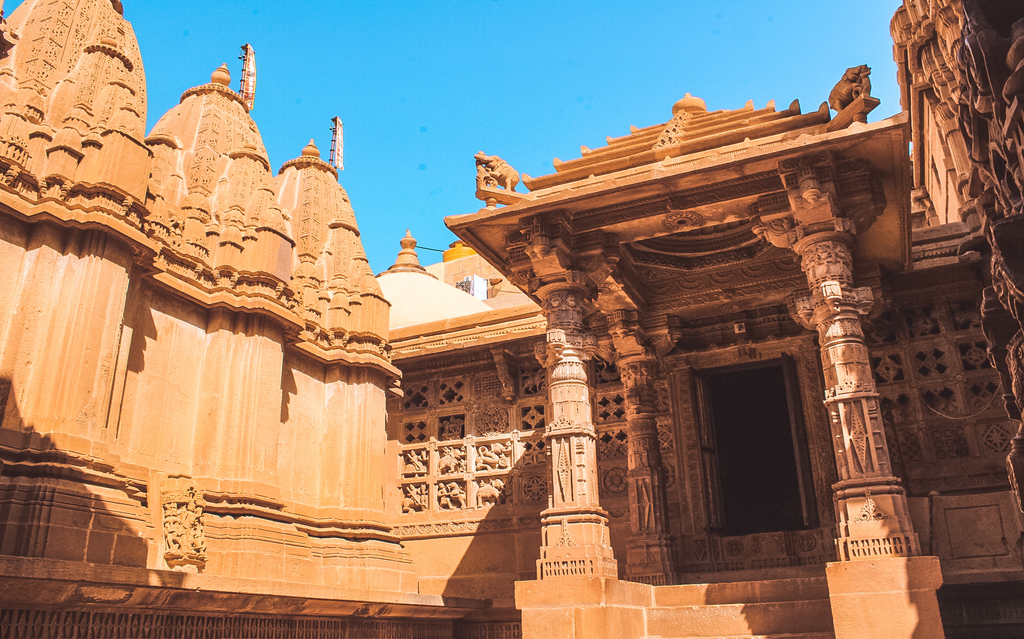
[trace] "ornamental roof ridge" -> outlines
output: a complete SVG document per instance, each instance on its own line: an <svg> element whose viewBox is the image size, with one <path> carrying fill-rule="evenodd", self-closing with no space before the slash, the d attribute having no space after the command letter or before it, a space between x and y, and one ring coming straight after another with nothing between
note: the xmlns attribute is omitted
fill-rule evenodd
<svg viewBox="0 0 1024 639"><path fill-rule="evenodd" d="M534 178L523 174L523 184L533 192L627 169L655 163L670 158L678 158L742 142L825 124L831 119L826 105L814 112L802 114L798 100L793 101L786 110L777 111L773 100L761 109L755 108L753 101L748 101L742 108L707 111L700 99L688 94L673 107L674 117L668 122L642 128L632 127L629 135L606 138L607 145L594 149L582 147L581 158L565 161L554 158L555 173Z"/></svg>

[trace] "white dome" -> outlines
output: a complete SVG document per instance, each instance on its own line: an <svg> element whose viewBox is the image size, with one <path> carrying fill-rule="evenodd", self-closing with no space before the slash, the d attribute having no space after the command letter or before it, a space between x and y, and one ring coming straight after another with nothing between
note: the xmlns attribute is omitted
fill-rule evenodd
<svg viewBox="0 0 1024 639"><path fill-rule="evenodd" d="M493 310L490 306L470 294L440 281L426 272L385 272L376 277L384 296L391 303L390 320L390 330L398 328L473 314Z"/></svg>

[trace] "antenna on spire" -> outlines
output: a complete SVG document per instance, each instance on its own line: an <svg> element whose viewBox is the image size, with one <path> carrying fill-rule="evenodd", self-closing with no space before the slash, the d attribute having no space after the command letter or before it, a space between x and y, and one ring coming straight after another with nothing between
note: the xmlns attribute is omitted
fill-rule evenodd
<svg viewBox="0 0 1024 639"><path fill-rule="evenodd" d="M243 62L240 84L240 94L249 111L253 108L255 95L256 81L256 71L255 54L253 48L247 43L241 46L242 53L239 57Z"/></svg>
<svg viewBox="0 0 1024 639"><path fill-rule="evenodd" d="M332 138L329 164L339 171L344 170L343 161L343 125L342 120L336 116L332 119Z"/></svg>

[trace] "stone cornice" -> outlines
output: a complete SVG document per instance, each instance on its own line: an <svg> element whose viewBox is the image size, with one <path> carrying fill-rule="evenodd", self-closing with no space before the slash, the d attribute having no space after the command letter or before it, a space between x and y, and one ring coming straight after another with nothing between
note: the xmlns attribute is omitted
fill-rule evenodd
<svg viewBox="0 0 1024 639"><path fill-rule="evenodd" d="M455 351L507 341L514 338L523 338L543 335L546 328L546 320L535 304L526 304L510 309L501 309L392 330L390 337L392 356L395 361L437 353Z"/></svg>

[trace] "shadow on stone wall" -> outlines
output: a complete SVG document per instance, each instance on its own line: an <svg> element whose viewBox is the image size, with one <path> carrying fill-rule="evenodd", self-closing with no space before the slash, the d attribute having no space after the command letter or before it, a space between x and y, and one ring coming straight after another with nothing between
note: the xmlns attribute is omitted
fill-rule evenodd
<svg viewBox="0 0 1024 639"><path fill-rule="evenodd" d="M145 533L156 524L148 520L147 485L118 473L114 465L98 456L102 445L85 439L37 433L22 418L9 377L0 380L0 421L5 427L0 430L0 562L3 556L43 558L103 566L146 568L151 550ZM58 439L90 449L92 454L61 449ZM181 575L168 571L160 571L166 576L157 576L172 585Z"/></svg>

